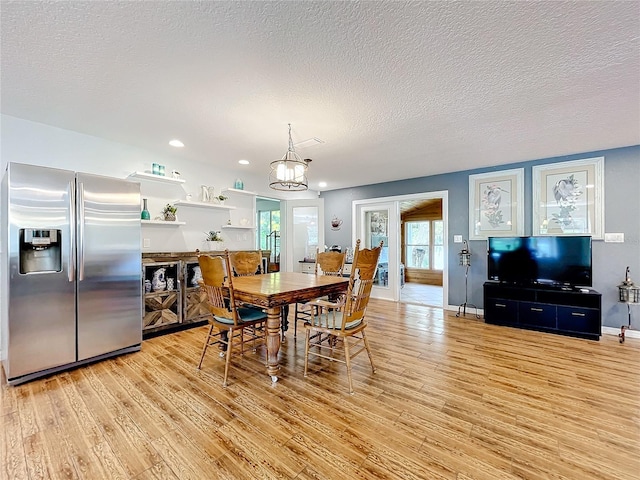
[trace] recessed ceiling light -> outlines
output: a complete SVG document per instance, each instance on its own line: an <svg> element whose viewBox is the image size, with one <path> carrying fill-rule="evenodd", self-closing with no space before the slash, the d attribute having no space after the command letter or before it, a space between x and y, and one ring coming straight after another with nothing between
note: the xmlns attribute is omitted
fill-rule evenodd
<svg viewBox="0 0 640 480"><path fill-rule="evenodd" d="M238 161L239 164L244 165L248 165L250 162L248 160L242 159Z"/></svg>
<svg viewBox="0 0 640 480"><path fill-rule="evenodd" d="M327 186L327 182L326 182L322 181L324 182L319 182L318 186L321 188L323 188Z"/></svg>
<svg viewBox="0 0 640 480"><path fill-rule="evenodd" d="M174 139L169 142L169 145L180 148L185 146L184 145L183 142L177 139Z"/></svg>

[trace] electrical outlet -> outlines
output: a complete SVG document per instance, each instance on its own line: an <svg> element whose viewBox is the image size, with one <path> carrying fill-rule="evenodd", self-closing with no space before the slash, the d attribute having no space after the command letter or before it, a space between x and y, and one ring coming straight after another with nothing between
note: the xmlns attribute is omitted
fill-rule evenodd
<svg viewBox="0 0 640 480"><path fill-rule="evenodd" d="M149 238L144 238L143 241L143 248L150 248L150 243L151 243Z"/></svg>
<svg viewBox="0 0 640 480"><path fill-rule="evenodd" d="M608 243L624 243L624 233L605 233L604 237L604 241Z"/></svg>
<svg viewBox="0 0 640 480"><path fill-rule="evenodd" d="M463 238L462 235L454 235L454 243L461 243L463 242Z"/></svg>

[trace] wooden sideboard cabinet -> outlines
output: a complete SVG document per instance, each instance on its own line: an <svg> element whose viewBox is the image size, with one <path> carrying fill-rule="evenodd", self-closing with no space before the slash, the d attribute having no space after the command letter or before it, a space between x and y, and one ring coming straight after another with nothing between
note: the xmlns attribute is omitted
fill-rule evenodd
<svg viewBox="0 0 640 480"><path fill-rule="evenodd" d="M207 322L209 311L207 305L206 295L199 289L198 281L201 277L197 256L200 252L143 253L142 259L143 279L143 338L148 338L178 330L199 326ZM263 258L263 269L268 267L268 251L261 251ZM223 252L201 252L214 254ZM158 278L163 277L164 285ZM154 287L154 276L156 280Z"/></svg>
<svg viewBox="0 0 640 480"><path fill-rule="evenodd" d="M182 319L182 296L180 280L181 270L181 261L163 261L161 262L151 262L143 263L143 323L143 331L155 330L180 323Z"/></svg>

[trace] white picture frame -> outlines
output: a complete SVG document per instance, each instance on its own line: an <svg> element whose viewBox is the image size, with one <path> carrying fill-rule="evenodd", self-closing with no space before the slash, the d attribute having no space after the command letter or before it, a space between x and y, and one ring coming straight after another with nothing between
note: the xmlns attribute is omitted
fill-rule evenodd
<svg viewBox="0 0 640 480"><path fill-rule="evenodd" d="M524 169L520 168L479 174L469 175L469 240L484 240L489 237L510 236L524 236Z"/></svg>
<svg viewBox="0 0 640 480"><path fill-rule="evenodd" d="M602 239L604 235L604 156L585 159L542 165L532 167L533 183L533 192L532 211L533 235L590 235L594 239Z"/></svg>

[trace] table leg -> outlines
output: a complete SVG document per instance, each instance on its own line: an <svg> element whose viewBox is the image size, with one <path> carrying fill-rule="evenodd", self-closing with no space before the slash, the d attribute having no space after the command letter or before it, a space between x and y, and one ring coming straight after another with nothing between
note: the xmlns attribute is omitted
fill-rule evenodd
<svg viewBox="0 0 640 480"><path fill-rule="evenodd" d="M280 337L281 311L280 307L274 307L267 309L267 340L267 373L271 376L272 382L276 383L278 379L277 375L280 368L278 362L278 354L280 346Z"/></svg>

